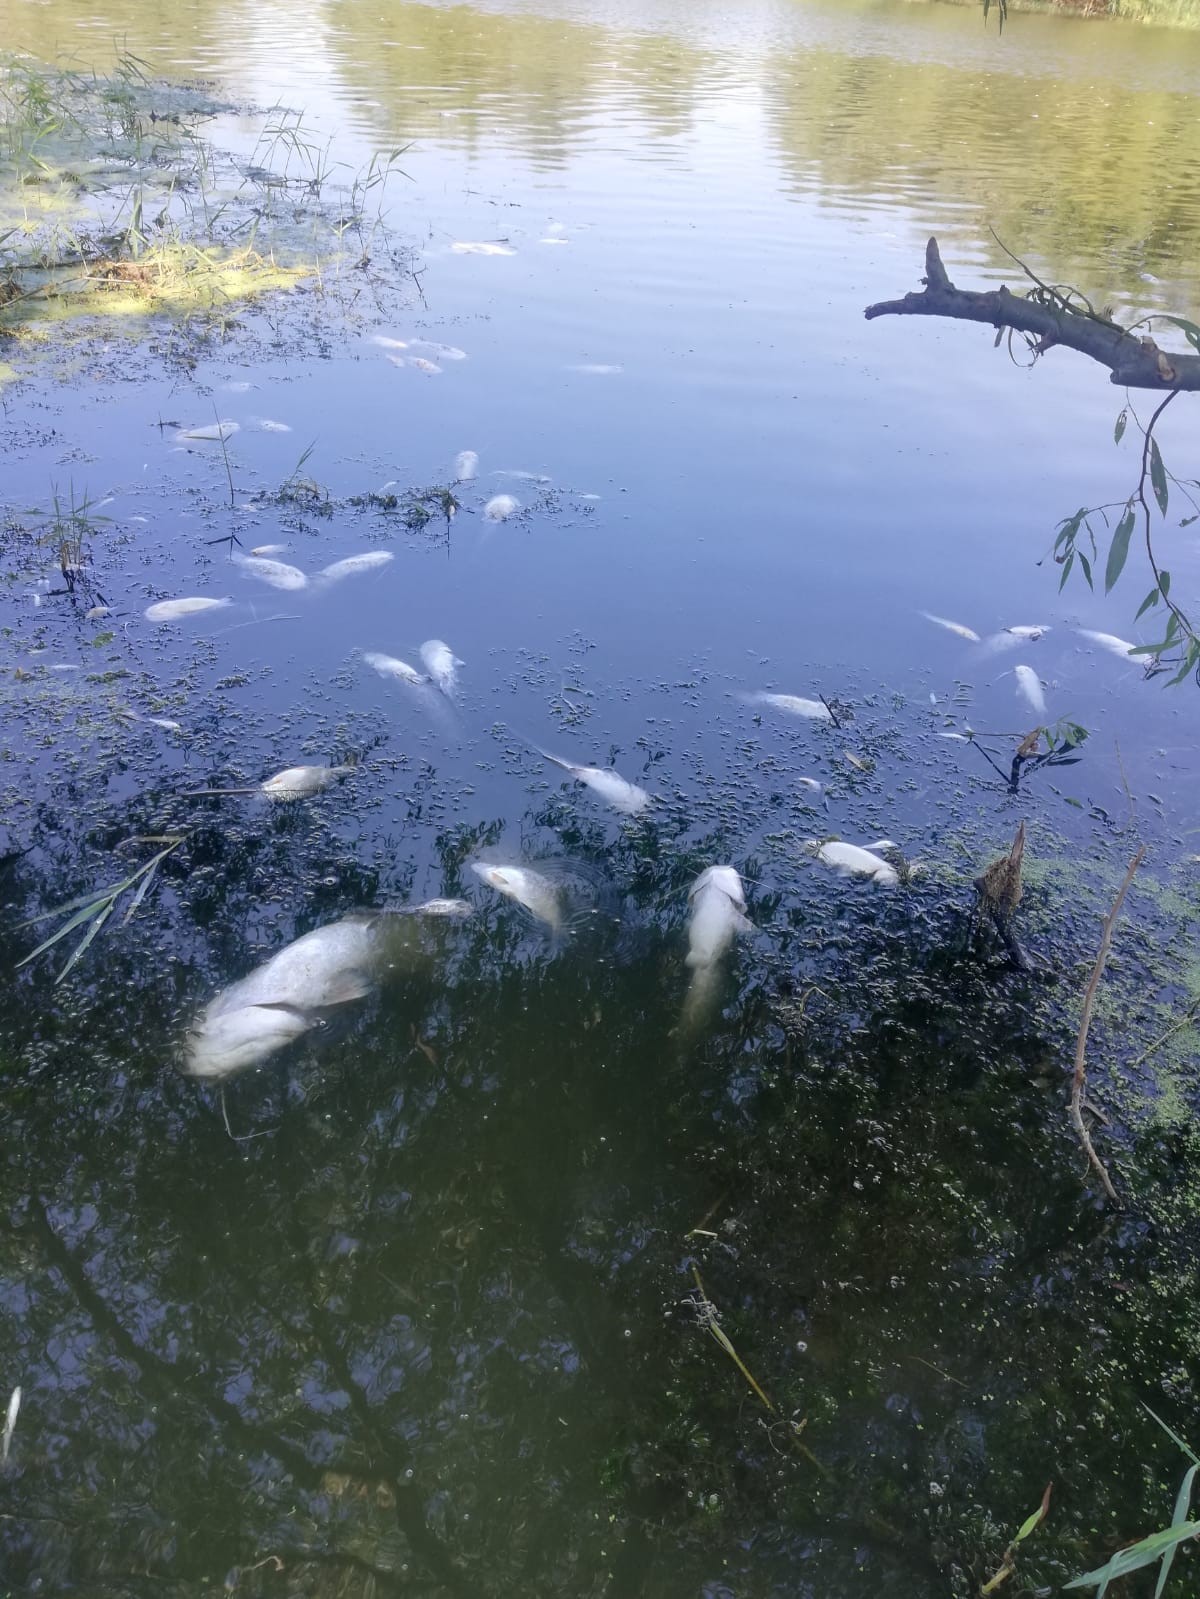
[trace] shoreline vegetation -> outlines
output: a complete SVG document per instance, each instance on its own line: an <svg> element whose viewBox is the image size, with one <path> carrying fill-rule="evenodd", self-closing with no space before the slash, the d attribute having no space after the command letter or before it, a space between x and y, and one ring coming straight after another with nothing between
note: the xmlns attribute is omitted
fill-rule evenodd
<svg viewBox="0 0 1200 1599"><path fill-rule="evenodd" d="M1008 0L1004 11L1031 12L1093 20L1119 20L1157 27L1190 28L1200 27L1200 0ZM938 0L938 3L979 8L981 0ZM990 9L999 9L998 0L992 0Z"/></svg>

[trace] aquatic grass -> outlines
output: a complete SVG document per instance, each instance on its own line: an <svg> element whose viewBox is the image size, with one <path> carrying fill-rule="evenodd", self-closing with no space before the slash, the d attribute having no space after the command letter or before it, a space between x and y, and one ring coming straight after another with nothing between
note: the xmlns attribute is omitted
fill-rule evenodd
<svg viewBox="0 0 1200 1599"><path fill-rule="evenodd" d="M64 915L68 918L54 933L18 962L14 970L19 970L56 946L71 933L82 927L87 929L55 980L56 984L62 982L78 963L109 920L122 896L132 891L133 896L126 908L121 925L127 925L141 906L162 862L183 844L189 835L185 833L172 835L145 835L129 840L130 844L158 843L164 846L148 861L114 885L87 893L17 925L21 929Z"/></svg>

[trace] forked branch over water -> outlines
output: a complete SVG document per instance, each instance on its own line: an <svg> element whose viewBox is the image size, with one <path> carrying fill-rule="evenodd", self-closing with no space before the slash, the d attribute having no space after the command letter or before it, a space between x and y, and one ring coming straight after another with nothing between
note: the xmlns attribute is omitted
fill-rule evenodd
<svg viewBox="0 0 1200 1599"><path fill-rule="evenodd" d="M936 239L931 237L926 248L924 290L907 293L902 299L875 303L864 310L867 320L887 315L924 315L977 322L1027 335L1037 356L1056 346L1074 349L1110 369L1111 382L1119 386L1160 390L1200 390L1200 354L1164 353L1150 336L1139 337L1089 308L1075 309L1076 300L1083 307L1082 297L1066 295L1034 278L1035 288L1027 295L1014 295L1005 285L990 291L962 291L952 284L944 267Z"/></svg>

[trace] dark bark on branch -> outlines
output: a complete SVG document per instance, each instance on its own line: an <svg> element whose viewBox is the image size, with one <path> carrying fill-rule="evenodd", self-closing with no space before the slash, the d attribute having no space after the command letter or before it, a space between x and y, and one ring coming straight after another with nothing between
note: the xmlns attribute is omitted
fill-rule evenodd
<svg viewBox="0 0 1200 1599"><path fill-rule="evenodd" d="M865 309L867 320L886 315L926 315L977 322L1030 335L1039 354L1057 345L1071 348L1109 368L1112 383L1124 387L1160 390L1200 390L1200 355L1161 352L1152 338L1138 337L1101 318L1013 294L1005 286L986 292L959 290L949 281L935 238L930 238L926 250L925 290L911 292L902 299L877 303Z"/></svg>

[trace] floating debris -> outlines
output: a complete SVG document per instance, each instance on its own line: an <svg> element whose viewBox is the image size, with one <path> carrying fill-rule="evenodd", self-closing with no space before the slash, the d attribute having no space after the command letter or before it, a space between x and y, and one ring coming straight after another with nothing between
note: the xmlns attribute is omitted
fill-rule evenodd
<svg viewBox="0 0 1200 1599"><path fill-rule="evenodd" d="M467 352L456 346L448 345L428 340L415 340L410 342L409 348L416 351L421 351L433 359L449 361L460 361L468 359Z"/></svg>
<svg viewBox="0 0 1200 1599"><path fill-rule="evenodd" d="M497 242L457 241L450 246L452 253L463 255L474 255L496 257L514 256L517 252L507 244Z"/></svg>
<svg viewBox="0 0 1200 1599"><path fill-rule="evenodd" d="M478 454L473 450L464 450L457 455L454 465L456 482L468 482L474 480L478 472L479 460Z"/></svg>
<svg viewBox="0 0 1200 1599"><path fill-rule="evenodd" d="M484 515L489 521L501 522L506 520L521 510L521 502L513 496L508 494L499 494L490 499L484 507Z"/></svg>
<svg viewBox="0 0 1200 1599"><path fill-rule="evenodd" d="M456 688L456 669L466 664L456 657L445 642L437 639L431 639L422 644L419 652L430 678L448 699L453 699Z"/></svg>
<svg viewBox="0 0 1200 1599"><path fill-rule="evenodd" d="M436 897L417 905L409 907L400 907L396 913L402 913L414 915L455 920L464 920L474 915L474 906L466 899Z"/></svg>
<svg viewBox="0 0 1200 1599"><path fill-rule="evenodd" d="M250 557L264 558L278 555L287 551L291 547L286 543L269 543L252 548L249 552Z"/></svg>
<svg viewBox="0 0 1200 1599"><path fill-rule="evenodd" d="M111 610L108 606L102 605L98 605L91 608L85 612L85 620L93 621L101 619L111 615Z"/></svg>
<svg viewBox="0 0 1200 1599"><path fill-rule="evenodd" d="M544 923L554 932L560 931L562 926L562 902L559 888L545 876L527 867L494 865L474 861L470 868L480 880L503 895L516 901L536 919Z"/></svg>
<svg viewBox="0 0 1200 1599"><path fill-rule="evenodd" d="M878 840L867 846L858 846L836 840L823 841L812 839L805 841L805 847L825 865L844 875L864 876L883 886L895 886L899 881L898 870L874 851L896 847L890 840Z"/></svg>
<svg viewBox="0 0 1200 1599"><path fill-rule="evenodd" d="M325 567L316 575L316 579L324 584L336 582L348 577L358 575L379 569L391 563L394 558L393 552L378 550L365 552L344 558Z"/></svg>
<svg viewBox="0 0 1200 1599"><path fill-rule="evenodd" d="M382 676L394 678L414 686L423 685L430 679L402 660L377 652L364 652L362 658L364 662Z"/></svg>
<svg viewBox="0 0 1200 1599"><path fill-rule="evenodd" d="M788 714L814 720L833 721L832 714L828 706L822 701L792 695L764 692L756 692L745 696L752 703L763 704Z"/></svg>
<svg viewBox="0 0 1200 1599"><path fill-rule="evenodd" d="M967 626L922 610L919 614L932 623L941 627L970 642L979 643L981 639L979 634Z"/></svg>
<svg viewBox="0 0 1200 1599"><path fill-rule="evenodd" d="M1044 717L1047 712L1047 706L1041 683L1034 669L1026 665L1016 665L1013 670L1016 678L1018 692L1025 700L1036 714Z"/></svg>
<svg viewBox="0 0 1200 1599"><path fill-rule="evenodd" d="M278 590L295 591L306 588L309 580L306 574L298 568L276 559L256 556L235 556L233 561L246 575L259 580Z"/></svg>
<svg viewBox="0 0 1200 1599"><path fill-rule="evenodd" d="M147 620L160 623L172 621L211 610L228 606L233 603L231 598L185 597L176 599L156 602L147 607L144 613Z"/></svg>

